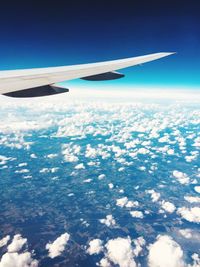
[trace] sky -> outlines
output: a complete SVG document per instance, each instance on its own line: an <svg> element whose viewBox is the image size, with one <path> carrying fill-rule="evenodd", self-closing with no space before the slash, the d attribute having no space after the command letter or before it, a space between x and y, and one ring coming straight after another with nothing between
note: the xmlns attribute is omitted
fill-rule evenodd
<svg viewBox="0 0 200 267"><path fill-rule="evenodd" d="M200 4L199 0L165 1L144 0L120 1L97 1L61 1L30 1L5 1L1 3L0 16L0 32L1 36L0 49L0 66L1 70L78 64L130 57L159 52L178 52L175 55L139 66L121 70L127 76L122 80L95 83L96 87L135 86L165 87L200 88L200 77L199 73L200 67ZM90 87L92 82L76 80L68 84Z"/></svg>

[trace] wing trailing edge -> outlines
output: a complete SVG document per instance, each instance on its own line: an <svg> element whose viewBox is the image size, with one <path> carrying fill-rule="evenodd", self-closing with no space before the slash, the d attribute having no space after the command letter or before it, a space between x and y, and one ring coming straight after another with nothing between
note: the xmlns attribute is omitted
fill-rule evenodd
<svg viewBox="0 0 200 267"><path fill-rule="evenodd" d="M123 74L115 72L117 70L137 65L155 60L174 54L175 53L157 53L141 56L123 59L78 65L57 67L42 68L26 69L22 70L0 71L0 93L8 96L19 97L30 97L55 94L64 92L64 88L57 90L51 88L57 83L64 81L80 78L87 80L91 80L95 81L100 80L106 80L115 79L123 77ZM19 92L18 94L13 93L15 92ZM41 93L38 92L41 90Z"/></svg>

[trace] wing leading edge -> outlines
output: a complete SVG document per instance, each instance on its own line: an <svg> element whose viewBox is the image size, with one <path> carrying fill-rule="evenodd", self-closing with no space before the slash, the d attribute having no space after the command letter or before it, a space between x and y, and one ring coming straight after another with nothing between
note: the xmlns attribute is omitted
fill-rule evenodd
<svg viewBox="0 0 200 267"><path fill-rule="evenodd" d="M65 91L61 86L60 88L54 83L80 78L87 80L104 80L115 79L123 77L124 75L114 71L121 69L137 65L159 59L170 55L175 53L162 53L156 53L142 56L123 59L102 62L68 66L57 67L41 68L28 69L20 70L0 71L0 94L4 94L10 96L19 97L26 97L41 96L45 95L61 93ZM47 86L50 89L48 94ZM18 93L23 90L22 94ZM14 92L18 92L15 96ZM33 94L35 89L35 95Z"/></svg>

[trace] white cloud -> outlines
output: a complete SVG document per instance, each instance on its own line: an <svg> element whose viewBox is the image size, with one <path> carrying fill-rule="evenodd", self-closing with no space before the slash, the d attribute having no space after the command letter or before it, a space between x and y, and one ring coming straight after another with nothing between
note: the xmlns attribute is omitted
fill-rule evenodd
<svg viewBox="0 0 200 267"><path fill-rule="evenodd" d="M196 253L195 252L192 256L193 261L192 265L190 264L189 263L188 267L199 267L200 265L200 256Z"/></svg>
<svg viewBox="0 0 200 267"><path fill-rule="evenodd" d="M99 180L101 180L105 178L106 177L105 174L100 174L98 177Z"/></svg>
<svg viewBox="0 0 200 267"><path fill-rule="evenodd" d="M109 188L109 189L113 189L114 187L115 186L111 183L108 184Z"/></svg>
<svg viewBox="0 0 200 267"><path fill-rule="evenodd" d="M177 213L177 214L181 215L181 217L190 222L199 223L200 223L200 207L194 207L190 208L184 207L180 207L182 208L178 208Z"/></svg>
<svg viewBox="0 0 200 267"><path fill-rule="evenodd" d="M80 169L85 169L85 167L83 163L81 163L77 165L76 164L75 169L79 170Z"/></svg>
<svg viewBox="0 0 200 267"><path fill-rule="evenodd" d="M153 190L147 190L146 192L150 194L151 194L152 203L153 202L157 202L158 201L160 197L160 193L155 192L155 190L151 189Z"/></svg>
<svg viewBox="0 0 200 267"><path fill-rule="evenodd" d="M17 253L17 252L12 253L6 252L2 257L0 261L0 267L37 267L38 265L38 261L33 259L30 252Z"/></svg>
<svg viewBox="0 0 200 267"><path fill-rule="evenodd" d="M116 205L122 207L124 207L128 202L128 198L126 197L121 198L116 200Z"/></svg>
<svg viewBox="0 0 200 267"><path fill-rule="evenodd" d="M163 236L159 235L158 235L155 243L149 245L149 250L148 261L149 267L184 267L185 265L183 259L183 252L181 248L178 243L175 242L170 236L164 235Z"/></svg>
<svg viewBox="0 0 200 267"><path fill-rule="evenodd" d="M104 224L109 227L112 226L113 226L117 223L116 222L112 215L107 215L105 219L100 219L100 221L103 225Z"/></svg>
<svg viewBox="0 0 200 267"><path fill-rule="evenodd" d="M103 244L102 240L98 239L94 239L89 242L89 246L87 250L87 253L91 255L95 254L99 254L103 249L103 245L101 244Z"/></svg>
<svg viewBox="0 0 200 267"><path fill-rule="evenodd" d="M200 203L200 197L188 196L184 196L184 199L190 203Z"/></svg>
<svg viewBox="0 0 200 267"><path fill-rule="evenodd" d="M180 229L179 232L181 235L188 239L192 238L192 231L189 229Z"/></svg>
<svg viewBox="0 0 200 267"><path fill-rule="evenodd" d="M86 179L82 181L85 183L89 183L93 180L91 179Z"/></svg>
<svg viewBox="0 0 200 267"><path fill-rule="evenodd" d="M182 184L189 184L190 183L190 179L189 178L185 173L175 170L173 172L173 176Z"/></svg>
<svg viewBox="0 0 200 267"><path fill-rule="evenodd" d="M140 154L148 154L149 152L149 150L145 148L142 148L138 149L137 153Z"/></svg>
<svg viewBox="0 0 200 267"><path fill-rule="evenodd" d="M118 238L109 240L106 244L105 247L107 251L106 252L106 259L112 263L120 265L118 266L120 267L136 267L136 264L134 259L134 255L133 248L131 245L131 241L130 237L126 238L119 238L121 237Z"/></svg>
<svg viewBox="0 0 200 267"><path fill-rule="evenodd" d="M111 267L111 265L108 259L106 258L102 258L98 264L96 265L99 265L101 267Z"/></svg>
<svg viewBox="0 0 200 267"><path fill-rule="evenodd" d="M2 247L6 245L7 245L8 241L10 240L10 236L8 235L6 236L0 240L0 247Z"/></svg>
<svg viewBox="0 0 200 267"><path fill-rule="evenodd" d="M12 242L11 243L7 248L8 252L19 252L22 248L27 242L27 239L25 238L21 238L23 237L19 234L16 234L13 238Z"/></svg>
<svg viewBox="0 0 200 267"><path fill-rule="evenodd" d="M137 201L131 201L129 200L126 204L125 206L128 208L138 207L139 206L139 202Z"/></svg>
<svg viewBox="0 0 200 267"><path fill-rule="evenodd" d="M142 212L140 211L131 211L130 213L132 217L137 218L141 218L141 220L144 216Z"/></svg>
<svg viewBox="0 0 200 267"><path fill-rule="evenodd" d="M13 237L12 242L8 245L6 253L2 255L2 257L0 260L0 267L37 267L38 265L38 261L33 259L32 258L32 254L29 252L28 251L24 252L20 252L20 251L23 247L23 246L27 244L27 239L22 237L20 234L18 234ZM10 240L10 236L7 236L1 240L0 241L0 247L3 246L7 245L8 241Z"/></svg>
<svg viewBox="0 0 200 267"><path fill-rule="evenodd" d="M146 243L146 242L143 237L138 237L138 238L134 240L135 247L133 251L134 255L137 257L141 252Z"/></svg>
<svg viewBox="0 0 200 267"><path fill-rule="evenodd" d="M200 186L195 186L194 189L196 192L200 194Z"/></svg>
<svg viewBox="0 0 200 267"><path fill-rule="evenodd" d="M70 237L71 236L67 233L65 233L63 234L56 239L53 243L48 243L46 244L46 248L49 252L49 254L48 254L50 258L54 258L60 255L61 255L61 254L64 250L67 243Z"/></svg>
<svg viewBox="0 0 200 267"><path fill-rule="evenodd" d="M168 212L171 213L173 213L174 212L176 208L174 204L170 202L166 201L163 200L161 203L161 205L162 209L163 209Z"/></svg>

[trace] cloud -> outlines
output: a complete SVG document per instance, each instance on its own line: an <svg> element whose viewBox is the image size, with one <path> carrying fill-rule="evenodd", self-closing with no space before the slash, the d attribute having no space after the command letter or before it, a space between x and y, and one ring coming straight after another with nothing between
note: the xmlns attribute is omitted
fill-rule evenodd
<svg viewBox="0 0 200 267"><path fill-rule="evenodd" d="M105 174L100 174L98 177L99 180L101 180L105 178L106 177Z"/></svg>
<svg viewBox="0 0 200 267"><path fill-rule="evenodd" d="M155 243L149 245L148 263L149 267L184 267L185 265L183 259L183 252L181 248L178 243L175 242L170 236L164 235L158 235L156 240Z"/></svg>
<svg viewBox="0 0 200 267"><path fill-rule="evenodd" d="M188 239L191 239L192 237L192 231L189 229L180 229L179 232L182 236Z"/></svg>
<svg viewBox="0 0 200 267"><path fill-rule="evenodd" d="M177 213L178 214L183 218L188 221L190 222L199 223L200 223L200 207L194 207L190 208L184 207L180 207L182 208L178 208Z"/></svg>
<svg viewBox="0 0 200 267"><path fill-rule="evenodd" d="M137 257L141 252L146 243L146 242L143 237L138 237L138 238L134 240L135 247L133 251L134 255Z"/></svg>
<svg viewBox="0 0 200 267"><path fill-rule="evenodd" d="M147 190L145 191L151 195L152 202L157 202L158 201L160 197L160 193L155 192L155 190L151 189L153 190Z"/></svg>
<svg viewBox="0 0 200 267"><path fill-rule="evenodd" d="M13 238L12 242L11 243L7 248L8 252L19 252L22 248L27 242L27 239L25 238L21 238L23 237L19 234L16 234Z"/></svg>
<svg viewBox="0 0 200 267"><path fill-rule="evenodd" d="M94 239L89 242L89 246L87 250L87 253L91 255L95 254L99 254L103 249L103 245L101 244L103 244L102 240L98 239Z"/></svg>
<svg viewBox="0 0 200 267"><path fill-rule="evenodd" d="M107 251L106 252L106 259L111 262L120 266L118 267L136 267L136 264L134 260L134 255L133 248L131 245L131 241L130 237L126 238L122 238L118 237L119 238L109 240L106 244L105 247Z"/></svg>
<svg viewBox="0 0 200 267"><path fill-rule="evenodd" d="M32 260L31 253L29 252L18 253L16 252L12 253L6 252L2 257L0 261L0 267L37 267L38 265L38 261L33 259Z"/></svg>
<svg viewBox="0 0 200 267"><path fill-rule="evenodd" d="M200 186L195 186L194 189L196 192L200 194Z"/></svg>
<svg viewBox="0 0 200 267"><path fill-rule="evenodd" d="M195 252L192 256L193 261L192 265L190 264L189 263L188 267L199 267L200 265L200 256L196 253Z"/></svg>
<svg viewBox="0 0 200 267"><path fill-rule="evenodd" d="M184 199L190 203L200 203L200 197L188 196L184 196Z"/></svg>
<svg viewBox="0 0 200 267"><path fill-rule="evenodd" d="M113 226L117 223L116 222L112 215L107 215L105 219L100 219L100 221L103 225L104 224L109 227L112 226Z"/></svg>
<svg viewBox="0 0 200 267"><path fill-rule="evenodd" d="M6 236L0 240L0 247L2 247L6 245L7 245L8 241L10 240L10 236L8 235Z"/></svg>
<svg viewBox="0 0 200 267"><path fill-rule="evenodd" d="M122 207L124 207L128 202L128 198L126 197L121 198L116 200L116 205Z"/></svg>
<svg viewBox="0 0 200 267"><path fill-rule="evenodd" d="M189 178L185 173L175 170L174 169L173 173L172 173L175 178L182 184L189 184L190 183L190 179Z"/></svg>
<svg viewBox="0 0 200 267"><path fill-rule="evenodd" d="M20 234L18 234L13 237L12 242L8 245L6 253L2 255L2 257L0 260L0 267L37 267L38 265L38 261L32 258L32 254L28 251L22 252L19 251L23 248L23 246L27 244L27 239L22 237ZM0 247L6 245L10 239L10 236L7 236L1 240L0 241Z"/></svg>
<svg viewBox="0 0 200 267"><path fill-rule="evenodd" d="M54 258L60 255L61 255L61 254L64 250L67 243L70 237L71 236L67 233L65 233L63 234L59 237L52 243L50 243L46 244L46 248L49 252L48 256L51 258Z"/></svg>
<svg viewBox="0 0 200 267"><path fill-rule="evenodd" d="M140 219L144 218L144 216L142 212L140 211L131 211L130 213L132 217L137 218L142 218Z"/></svg>
<svg viewBox="0 0 200 267"><path fill-rule="evenodd" d="M108 184L109 189L113 189L114 187L115 186L111 183Z"/></svg>
<svg viewBox="0 0 200 267"><path fill-rule="evenodd" d="M81 169L85 169L85 167L83 163L81 163L75 166L76 171L77 170Z"/></svg>
<svg viewBox="0 0 200 267"><path fill-rule="evenodd" d="M166 201L163 200L161 203L161 205L162 209L163 209L168 212L171 213L173 213L174 212L176 208L174 204L170 202Z"/></svg>

